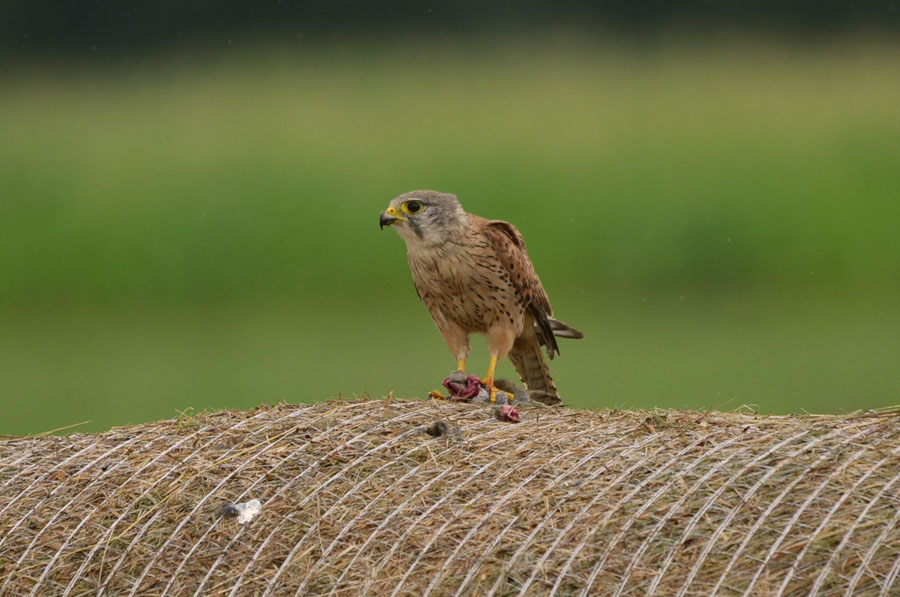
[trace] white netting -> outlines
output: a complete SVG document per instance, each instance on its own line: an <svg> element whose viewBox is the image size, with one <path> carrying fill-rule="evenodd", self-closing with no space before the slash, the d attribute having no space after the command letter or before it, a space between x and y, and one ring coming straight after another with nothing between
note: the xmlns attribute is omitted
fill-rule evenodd
<svg viewBox="0 0 900 597"><path fill-rule="evenodd" d="M277 594L509 595L513 594L808 595L900 595L900 415L896 411L843 417L769 417L730 413L585 411L551 408L525 408L521 424L498 421L485 406L397 400L326 403L221 413L66 437L12 438L0 441L0 593L12 595ZM222 505L260 499L263 511L245 525L224 515ZM438 418L460 429L435 439L423 431Z"/></svg>

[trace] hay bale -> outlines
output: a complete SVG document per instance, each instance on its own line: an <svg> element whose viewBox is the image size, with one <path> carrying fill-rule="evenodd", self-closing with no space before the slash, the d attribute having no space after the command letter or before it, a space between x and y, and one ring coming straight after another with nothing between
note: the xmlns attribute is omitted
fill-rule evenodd
<svg viewBox="0 0 900 597"><path fill-rule="evenodd" d="M397 400L330 403L227 412L64 437L10 438L0 444L0 594L339 594L601 594L898 595L900 588L900 417L894 412L865 416L771 417L724 413L577 411L560 408L526 409L521 424L501 422L482 406ZM247 525L222 515L223 503L260 499L263 511Z"/></svg>

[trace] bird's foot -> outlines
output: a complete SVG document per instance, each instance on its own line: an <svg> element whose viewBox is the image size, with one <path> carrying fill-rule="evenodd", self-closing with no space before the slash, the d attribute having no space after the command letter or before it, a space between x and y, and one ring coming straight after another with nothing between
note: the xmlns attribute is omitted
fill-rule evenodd
<svg viewBox="0 0 900 597"><path fill-rule="evenodd" d="M493 380L488 378L484 378L480 380L482 384L489 394L489 403L497 403L497 395L498 391L502 391L494 385Z"/></svg>

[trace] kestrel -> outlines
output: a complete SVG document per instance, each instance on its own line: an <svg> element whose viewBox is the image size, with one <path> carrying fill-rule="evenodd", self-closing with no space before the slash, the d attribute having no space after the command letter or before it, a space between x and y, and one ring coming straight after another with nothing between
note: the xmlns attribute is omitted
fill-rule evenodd
<svg viewBox="0 0 900 597"><path fill-rule="evenodd" d="M408 261L416 290L457 361L457 369L464 372L469 351L469 336L474 333L486 334L490 352L488 371L484 383L490 390L491 401L497 400L494 376L497 363L508 356L533 399L549 404L559 404L560 397L539 347L544 346L550 359L560 352L555 337L582 338L581 332L553 318L550 302L529 258L523 238L516 227L505 221L487 219L465 212L455 195L426 190L408 192L393 199L380 217L380 227L392 226L406 243Z"/></svg>

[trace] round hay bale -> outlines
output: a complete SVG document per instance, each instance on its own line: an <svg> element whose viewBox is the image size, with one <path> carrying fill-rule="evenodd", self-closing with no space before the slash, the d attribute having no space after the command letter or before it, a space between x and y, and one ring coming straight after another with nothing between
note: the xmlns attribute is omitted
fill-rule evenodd
<svg viewBox="0 0 900 597"><path fill-rule="evenodd" d="M139 595L151 594L258 595L376 594L380 595L645 594L676 595L900 595L900 417L895 411L854 416L756 416L737 413L580 411L558 408L525 408L519 425L498 420L488 407L463 404L392 400L267 407L248 412L223 412L66 437L10 438L0 441L0 594ZM227 515L254 498L262 510L249 522Z"/></svg>

